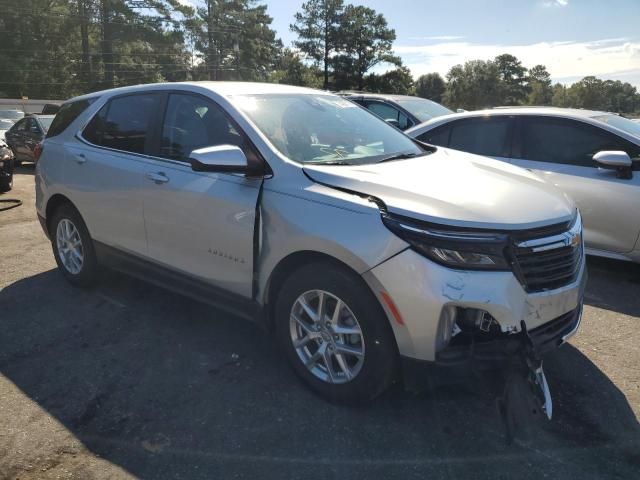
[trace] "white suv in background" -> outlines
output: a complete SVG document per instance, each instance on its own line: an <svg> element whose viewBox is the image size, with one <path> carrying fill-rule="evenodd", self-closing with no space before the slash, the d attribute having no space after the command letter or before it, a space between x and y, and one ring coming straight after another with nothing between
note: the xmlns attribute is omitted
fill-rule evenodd
<svg viewBox="0 0 640 480"><path fill-rule="evenodd" d="M445 364L476 358L472 355L485 349L496 355L513 353L512 347L530 340L540 354L557 347L576 331L580 321L585 273L580 216L574 204L552 186L523 169L473 155L423 146L345 98L314 90L271 84L205 82L146 85L94 93L65 102L50 128L36 172L37 211L61 271L72 284L86 285L94 281L98 264L108 265L264 323L274 334L298 375L315 390L331 400L353 402L371 399L393 382L403 365L419 362Z"/></svg>
<svg viewBox="0 0 640 480"><path fill-rule="evenodd" d="M640 261L640 125L618 115L604 112L544 107L507 107L443 116L408 130L407 134L426 143L486 156L531 170L569 195L577 204L583 216L587 253L624 260Z"/></svg>

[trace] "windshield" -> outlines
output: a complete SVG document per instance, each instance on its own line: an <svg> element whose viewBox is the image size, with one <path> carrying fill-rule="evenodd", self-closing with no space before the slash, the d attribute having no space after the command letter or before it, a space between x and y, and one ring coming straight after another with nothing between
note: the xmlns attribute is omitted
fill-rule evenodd
<svg viewBox="0 0 640 480"><path fill-rule="evenodd" d="M52 122L54 117L39 117L39 120L43 127L44 127L45 131L49 131L48 130Z"/></svg>
<svg viewBox="0 0 640 480"><path fill-rule="evenodd" d="M416 97L417 98L412 98L396 99L395 101L409 112L419 119L422 123L436 117L454 113L454 112L439 104L430 100Z"/></svg>
<svg viewBox="0 0 640 480"><path fill-rule="evenodd" d="M364 109L345 99L331 95L289 94L271 94L267 95L242 95L234 97L236 105L243 110L270 141L282 154L299 163L323 163L360 164L373 163L400 155L411 156L425 153L411 139Z"/></svg>
<svg viewBox="0 0 640 480"><path fill-rule="evenodd" d="M596 116L592 118L601 121L621 130L640 139L640 124L618 115L606 114L607 115Z"/></svg>
<svg viewBox="0 0 640 480"><path fill-rule="evenodd" d="M17 120L21 119L25 116L23 112L16 110L2 110L4 111L0 111L0 118L6 119Z"/></svg>

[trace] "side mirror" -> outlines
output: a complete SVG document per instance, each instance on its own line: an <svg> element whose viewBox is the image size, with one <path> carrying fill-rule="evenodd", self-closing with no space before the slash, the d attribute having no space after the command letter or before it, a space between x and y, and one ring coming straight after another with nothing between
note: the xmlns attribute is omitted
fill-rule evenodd
<svg viewBox="0 0 640 480"><path fill-rule="evenodd" d="M190 155L190 161L192 170L200 172L239 173L247 174L249 170L248 162L244 153L239 147L231 145L218 145L220 146L207 147L193 150Z"/></svg>
<svg viewBox="0 0 640 480"><path fill-rule="evenodd" d="M631 159L627 153L623 151L600 151L591 158L602 168L613 169L617 170L618 176L620 178L628 179L632 177L632 166L633 164Z"/></svg>
<svg viewBox="0 0 640 480"><path fill-rule="evenodd" d="M468 111L466 110L461 108L457 108L459 109L456 109L456 113L464 113Z"/></svg>
<svg viewBox="0 0 640 480"><path fill-rule="evenodd" d="M397 119L389 118L390 119L385 119L386 122L392 125L397 128L400 128L400 124L398 120Z"/></svg>

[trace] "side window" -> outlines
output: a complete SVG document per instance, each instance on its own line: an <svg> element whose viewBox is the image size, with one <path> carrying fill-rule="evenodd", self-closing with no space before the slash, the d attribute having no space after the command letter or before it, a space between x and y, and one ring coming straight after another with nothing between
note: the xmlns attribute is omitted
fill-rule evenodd
<svg viewBox="0 0 640 480"><path fill-rule="evenodd" d="M139 94L115 98L107 103L89 123L83 133L84 138L94 144L118 150L136 153L145 153L147 142L155 120L158 116L159 108L161 101L161 94Z"/></svg>
<svg viewBox="0 0 640 480"><path fill-rule="evenodd" d="M23 132L26 130L27 124L28 119L25 118L17 122L12 129L13 131L18 132Z"/></svg>
<svg viewBox="0 0 640 480"><path fill-rule="evenodd" d="M505 157L510 155L509 129L512 120L508 117L480 117L478 118L467 119L452 123L449 147L453 149L464 151L480 155L499 157Z"/></svg>
<svg viewBox="0 0 640 480"><path fill-rule="evenodd" d="M417 139L428 144L440 146L447 147L449 143L449 136L451 129L449 124L447 124L436 128L432 130L423 133L417 137Z"/></svg>
<svg viewBox="0 0 640 480"><path fill-rule="evenodd" d="M596 127L572 120L546 117L528 117L523 119L522 132L522 149L521 158L529 160L579 166L595 167L592 157L596 152L604 150L626 150L623 140L612 134Z"/></svg>
<svg viewBox="0 0 640 480"><path fill-rule="evenodd" d="M42 133L42 131L36 120L33 118L29 118L27 124L27 128L26 126L27 131L31 133L38 134Z"/></svg>
<svg viewBox="0 0 640 480"><path fill-rule="evenodd" d="M412 124L407 116L399 110L388 104L380 102L367 102L366 107L371 111L385 120L396 120L398 123L398 128L403 130L409 128Z"/></svg>
<svg viewBox="0 0 640 480"><path fill-rule="evenodd" d="M185 94L171 94L168 101L162 131L159 156L176 160L187 161L192 151L200 148L221 145L234 145L243 149L249 161L257 161L257 155L246 143L236 127L220 107L212 101L204 97Z"/></svg>
<svg viewBox="0 0 640 480"><path fill-rule="evenodd" d="M59 109L47 133L47 138L51 138L60 134L83 112L93 103L94 99L88 99L65 104Z"/></svg>

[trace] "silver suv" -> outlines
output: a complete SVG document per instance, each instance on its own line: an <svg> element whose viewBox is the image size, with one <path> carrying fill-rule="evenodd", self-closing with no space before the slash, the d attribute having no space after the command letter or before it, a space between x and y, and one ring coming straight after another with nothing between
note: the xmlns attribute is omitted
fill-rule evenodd
<svg viewBox="0 0 640 480"><path fill-rule="evenodd" d="M73 284L84 286L94 281L99 265L107 265L258 321L273 331L295 371L309 386L332 401L357 402L374 398L414 364L447 364L475 358L472 354L506 355L522 335L541 353L558 346L577 330L580 319L585 272L581 219L573 203L551 186L525 170L482 157L419 144L355 103L328 93L283 85L206 82L147 85L111 90L72 99L63 105L50 128L36 171L37 211L62 274Z"/></svg>

